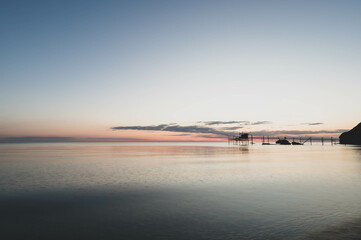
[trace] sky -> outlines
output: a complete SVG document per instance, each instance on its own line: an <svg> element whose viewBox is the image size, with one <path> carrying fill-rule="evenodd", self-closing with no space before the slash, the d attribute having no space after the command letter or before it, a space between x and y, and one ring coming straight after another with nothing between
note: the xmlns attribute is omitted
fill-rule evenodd
<svg viewBox="0 0 361 240"><path fill-rule="evenodd" d="M0 138L41 139L45 141L79 139L113 141L180 141L219 140L227 135L242 132L252 132L256 135L338 135L343 131L350 129L361 121L361 46L361 1L203 1L34 1L13 1L0 2Z"/></svg>

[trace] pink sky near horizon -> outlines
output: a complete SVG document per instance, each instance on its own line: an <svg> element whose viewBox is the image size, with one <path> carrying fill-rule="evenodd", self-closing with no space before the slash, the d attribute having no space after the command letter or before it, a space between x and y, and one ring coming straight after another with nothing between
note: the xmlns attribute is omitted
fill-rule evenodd
<svg viewBox="0 0 361 240"><path fill-rule="evenodd" d="M163 131L130 130L112 130L111 127L105 126L98 124L81 124L83 123L74 124L70 122L66 123L48 124L37 124L35 121L33 124L23 125L21 127L10 124L5 128L0 129L0 138L11 137L70 137L83 140L84 141L96 141L97 138L101 141L227 141L227 136L216 138L207 138L200 135L207 135L203 133L175 132ZM257 126L247 126L236 131L230 131L230 133L248 132L250 133L265 130L275 131L276 130L308 130L313 131L324 130L351 129L354 125L347 128L334 128L328 129L326 124L322 124L314 126L309 126L302 124L289 124L292 126L285 126L274 124L267 124L269 125ZM339 133L318 133L314 134L303 134L300 136L329 137L338 137ZM296 136L298 135L286 134L273 135L268 134L263 134L266 136ZM214 127L221 130L222 126L218 127ZM182 126L188 126L191 124L186 124ZM215 136L211 134L207 134L210 136Z"/></svg>

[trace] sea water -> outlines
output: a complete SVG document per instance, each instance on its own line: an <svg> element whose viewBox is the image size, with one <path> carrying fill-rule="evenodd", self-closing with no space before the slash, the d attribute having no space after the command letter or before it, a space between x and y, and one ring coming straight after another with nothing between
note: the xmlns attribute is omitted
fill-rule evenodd
<svg viewBox="0 0 361 240"><path fill-rule="evenodd" d="M36 143L32 144L0 144L0 239L7 239L360 239L361 233L361 147L339 145L267 146L259 144L240 146L224 143Z"/></svg>

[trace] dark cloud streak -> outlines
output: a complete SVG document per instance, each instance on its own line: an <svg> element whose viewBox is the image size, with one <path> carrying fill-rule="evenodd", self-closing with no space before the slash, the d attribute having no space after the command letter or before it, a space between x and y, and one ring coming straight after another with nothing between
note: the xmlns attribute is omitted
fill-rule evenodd
<svg viewBox="0 0 361 240"><path fill-rule="evenodd" d="M206 125L228 125L233 124L250 125L257 125L270 124L273 122L267 121L258 121L254 122L246 121L200 121L200 123L204 123Z"/></svg>
<svg viewBox="0 0 361 240"><path fill-rule="evenodd" d="M317 125L321 125L325 123L317 122L313 122L315 123L303 123L304 125L308 125L312 126Z"/></svg>
<svg viewBox="0 0 361 240"><path fill-rule="evenodd" d="M220 125L235 124L241 124L249 122L247 121L200 121L200 122L205 124L206 125Z"/></svg>
<svg viewBox="0 0 361 240"><path fill-rule="evenodd" d="M226 136L231 134L230 132L226 131L222 131L211 127L207 127L194 125L188 126L172 125L160 124L162 125L152 126L121 126L113 127L110 129L117 130L136 130L157 131L177 132L182 133L200 133L213 134L221 136Z"/></svg>
<svg viewBox="0 0 361 240"><path fill-rule="evenodd" d="M338 129L336 130L321 130L317 131L303 130L285 130L267 131L268 130L262 131L257 131L251 133L255 136L272 136L291 135L305 135L324 134L338 134L347 131L346 129Z"/></svg>
<svg viewBox="0 0 361 240"><path fill-rule="evenodd" d="M272 124L272 122L268 121L258 121L256 122L251 123L248 125L259 125Z"/></svg>
<svg viewBox="0 0 361 240"><path fill-rule="evenodd" d="M187 126L160 124L162 125L150 126L120 126L111 128L114 130L137 130L158 131L162 131L182 133L186 134L193 133L202 134L197 136L209 138L223 138L230 135L234 135L239 134L234 131L239 129L243 127L227 127L217 128L205 126L199 126L195 125ZM347 131L346 129L339 129L335 130L321 130L317 131L303 130L275 130L251 131L250 133L254 136L285 136L283 135L292 136L310 135L321 134L338 134ZM267 124L271 122L265 121L258 122L251 123L249 124L256 125ZM217 125L214 122L210 125Z"/></svg>
<svg viewBox="0 0 361 240"><path fill-rule="evenodd" d="M244 128L240 126L237 126L233 127L223 127L220 129L225 130L233 130L231 131L240 129Z"/></svg>

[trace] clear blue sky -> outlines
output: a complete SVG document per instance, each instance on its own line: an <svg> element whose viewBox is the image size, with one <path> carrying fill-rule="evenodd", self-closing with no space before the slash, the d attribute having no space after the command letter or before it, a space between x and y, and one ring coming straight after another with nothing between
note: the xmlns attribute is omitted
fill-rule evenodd
<svg viewBox="0 0 361 240"><path fill-rule="evenodd" d="M273 123L267 125L247 124L246 131L271 130L328 130L352 127L361 120L361 29L361 1L52 1L43 1L0 1L0 137L15 136L121 137L129 137L134 134L151 138L150 132L124 130L115 132L109 129L118 126L148 126L173 123L180 125L195 125L199 121L268 121ZM311 125L303 123L323 123Z"/></svg>

